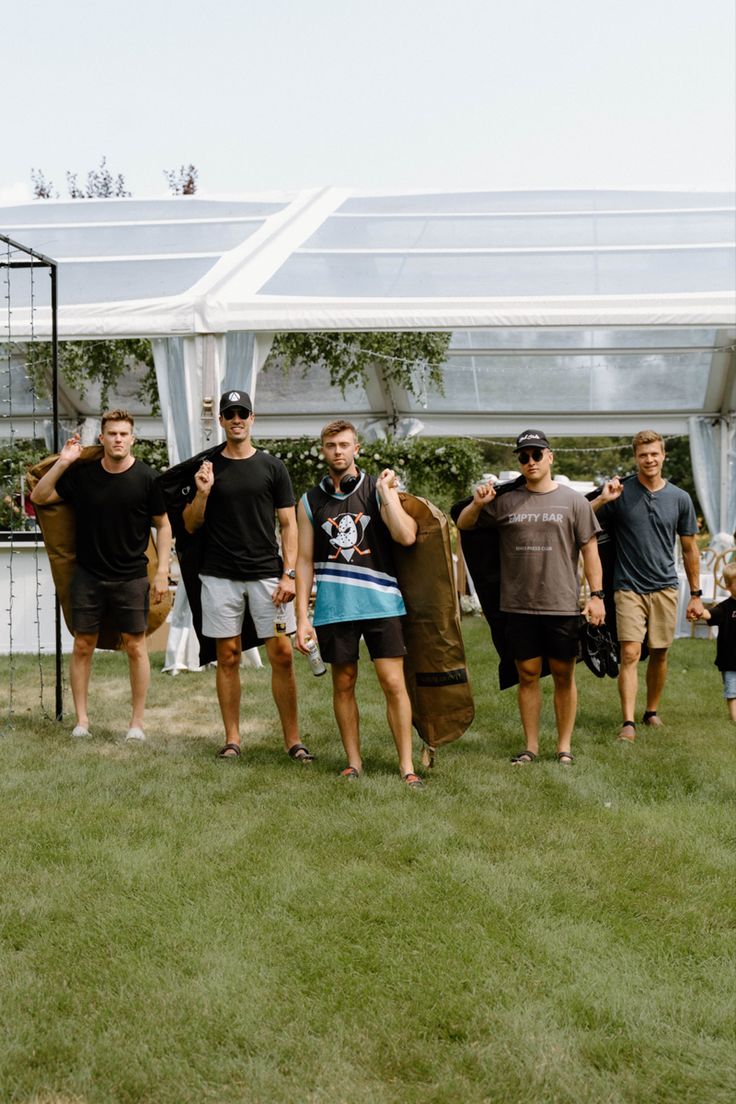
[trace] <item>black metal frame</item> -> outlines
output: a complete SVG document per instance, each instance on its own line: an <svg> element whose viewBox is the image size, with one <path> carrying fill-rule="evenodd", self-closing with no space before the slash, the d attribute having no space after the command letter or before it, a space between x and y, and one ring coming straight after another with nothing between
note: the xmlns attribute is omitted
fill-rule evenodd
<svg viewBox="0 0 736 1104"><path fill-rule="evenodd" d="M0 242L32 259L29 260L0 258L0 268L27 269L40 267L49 269L51 284L52 362L52 405L53 427L53 450L58 453L59 447L58 353L58 329L57 262L35 250L0 233ZM63 715L62 673L61 610L57 594L55 600L55 649L56 653L55 674L56 679L55 710L56 719L60 721Z"/></svg>

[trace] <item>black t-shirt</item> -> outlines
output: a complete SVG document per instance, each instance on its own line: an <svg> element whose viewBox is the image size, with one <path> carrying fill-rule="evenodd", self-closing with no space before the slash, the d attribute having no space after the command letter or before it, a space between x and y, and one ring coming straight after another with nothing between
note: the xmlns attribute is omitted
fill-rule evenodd
<svg viewBox="0 0 736 1104"><path fill-rule="evenodd" d="M730 597L712 609L709 624L718 627L715 665L722 671L736 671L736 600Z"/></svg>
<svg viewBox="0 0 736 1104"><path fill-rule="evenodd" d="M111 580L140 578L147 574L146 551L150 537L152 517L165 514L164 501L157 481L157 473L141 461L137 460L125 472L109 473L102 466L102 462L76 463L69 467L57 482L56 489L60 497L74 506L76 522L76 562L99 579Z"/></svg>
<svg viewBox="0 0 736 1104"><path fill-rule="evenodd" d="M200 569L201 574L236 580L252 580L279 576L283 570L276 539L274 515L276 510L294 505L294 495L289 475L282 461L261 450L257 450L250 458L237 460L219 454L212 457L214 484L207 500L204 523L205 547Z"/></svg>

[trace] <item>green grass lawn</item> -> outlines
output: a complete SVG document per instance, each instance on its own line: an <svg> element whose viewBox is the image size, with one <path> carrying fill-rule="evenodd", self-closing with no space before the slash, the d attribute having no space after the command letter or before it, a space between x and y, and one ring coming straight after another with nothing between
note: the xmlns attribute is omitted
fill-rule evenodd
<svg viewBox="0 0 736 1104"><path fill-rule="evenodd" d="M635 747L615 743L619 719L616 685L578 668L580 703L572 769L553 763L552 706L545 686L543 761L526 768L511 768L507 758L523 746L513 690L499 695L488 630L478 618L464 623L477 706L476 722L460 742L441 751L427 790L413 793L400 785L380 695L367 659L360 682L366 776L354 785L335 778L344 761L332 717L328 679L315 679L298 658L304 739L319 758L307 768L284 756L266 671L244 671L244 755L234 764L214 760L221 735L212 671L173 678L154 671L145 746L124 746L128 689L124 657L100 654L93 673L91 740L70 740L72 716L61 726L42 715L37 659L15 659L10 717L8 661L3 662L0 948L0 1100L49 1104L249 1102L453 1102L597 1102L734 1104L735 977L734 874L736 727L729 724L710 642L682 640L674 645L661 731L643 730ZM52 709L52 664L44 660L46 708Z"/></svg>

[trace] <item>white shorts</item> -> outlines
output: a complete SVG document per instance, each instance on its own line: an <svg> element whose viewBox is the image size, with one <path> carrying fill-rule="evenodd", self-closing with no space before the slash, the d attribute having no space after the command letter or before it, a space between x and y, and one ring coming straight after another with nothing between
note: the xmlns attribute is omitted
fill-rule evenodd
<svg viewBox="0 0 736 1104"><path fill-rule="evenodd" d="M275 627L279 614L283 615L287 635L296 632L296 622L293 602L283 604L279 611L273 602L272 596L280 581L276 578L241 581L230 580L201 574L202 630L204 635L217 639L240 637L245 608L247 602L257 635L263 640L277 635Z"/></svg>

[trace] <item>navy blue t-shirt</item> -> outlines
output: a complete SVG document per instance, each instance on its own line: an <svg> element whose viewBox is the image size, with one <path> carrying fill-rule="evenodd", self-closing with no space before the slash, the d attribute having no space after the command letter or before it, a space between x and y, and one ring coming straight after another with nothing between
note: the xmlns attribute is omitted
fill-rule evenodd
<svg viewBox="0 0 736 1104"><path fill-rule="evenodd" d="M628 590L642 595L679 585L674 556L676 536L694 535L697 531L697 519L691 498L685 491L668 482L657 492L650 491L636 478L624 480L622 496L605 504L597 512L597 517L604 529L612 524L616 542L616 559L614 571L614 590Z"/></svg>

